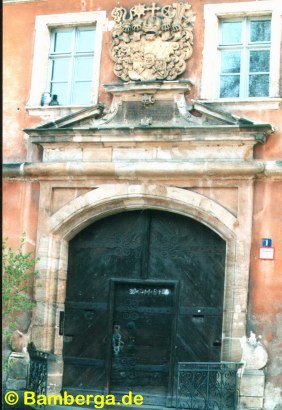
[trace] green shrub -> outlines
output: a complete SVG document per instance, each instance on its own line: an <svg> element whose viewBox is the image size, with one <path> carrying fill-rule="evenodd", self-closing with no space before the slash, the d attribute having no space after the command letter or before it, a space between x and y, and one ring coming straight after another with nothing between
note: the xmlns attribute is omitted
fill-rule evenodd
<svg viewBox="0 0 282 410"><path fill-rule="evenodd" d="M33 276L37 273L34 269L35 263L38 260L33 257L31 252L23 252L26 236L23 234L19 248L15 250L11 247L7 246L7 238L3 241L2 250L2 266L3 270L2 285L2 302L3 324L3 335L5 339L10 337L17 328L17 317L25 311L31 311L34 303L29 295Z"/></svg>

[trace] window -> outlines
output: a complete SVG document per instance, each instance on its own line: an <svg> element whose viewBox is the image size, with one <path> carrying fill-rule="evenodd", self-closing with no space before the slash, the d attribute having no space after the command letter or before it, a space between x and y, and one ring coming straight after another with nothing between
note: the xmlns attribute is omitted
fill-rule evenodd
<svg viewBox="0 0 282 410"><path fill-rule="evenodd" d="M219 97L223 98L232 97L260 97L269 96L270 53L271 21L269 18L262 18L258 19L252 18L246 18L237 20L221 20L220 25L220 42L218 47L220 54L220 68Z"/></svg>
<svg viewBox="0 0 282 410"><path fill-rule="evenodd" d="M59 104L67 105L68 104L87 104L91 103L91 89L93 65L95 40L95 27L84 28L78 27L73 28L53 30L51 38L51 48L49 56L50 64L50 89L51 95L57 95Z"/></svg>
<svg viewBox="0 0 282 410"><path fill-rule="evenodd" d="M57 95L59 106L71 110L78 106L96 104L98 100L98 92L102 43L102 34L106 27L106 11L96 11L94 12L66 13L53 15L41 15L36 17L34 54L32 72L30 96L27 109L31 115L37 115L40 108L46 111L47 107L40 107L40 102L44 91ZM72 111L61 111L62 116ZM56 105L49 109L56 109Z"/></svg>
<svg viewBox="0 0 282 410"><path fill-rule="evenodd" d="M280 23L281 15L281 5L280 0L263 0L257 1L211 4L204 5L205 25L201 93L201 98L207 100L230 101L235 103L241 101L249 102L260 99L264 101L279 97L281 27Z"/></svg>

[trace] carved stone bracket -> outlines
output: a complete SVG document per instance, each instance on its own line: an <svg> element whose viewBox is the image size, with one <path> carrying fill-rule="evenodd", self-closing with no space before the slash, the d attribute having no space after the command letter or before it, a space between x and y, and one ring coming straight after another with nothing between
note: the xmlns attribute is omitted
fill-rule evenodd
<svg viewBox="0 0 282 410"><path fill-rule="evenodd" d="M155 99L153 94L142 94L141 100L143 104L144 107L147 107L155 103Z"/></svg>
<svg viewBox="0 0 282 410"><path fill-rule="evenodd" d="M115 22L111 35L112 39L110 53L111 57L115 63L114 68L114 73L124 81L135 80L174 80L186 70L186 60L192 55L193 35L192 31L193 27L194 16L191 10L191 5L187 3L181 2L179 3L173 3L159 8L155 3L148 5L139 4L132 7L129 11L122 7L117 7L113 9L112 16Z"/></svg>

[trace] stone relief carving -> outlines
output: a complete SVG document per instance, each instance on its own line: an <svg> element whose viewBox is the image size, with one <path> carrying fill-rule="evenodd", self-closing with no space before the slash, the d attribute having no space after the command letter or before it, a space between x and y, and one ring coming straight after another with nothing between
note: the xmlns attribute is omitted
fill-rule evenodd
<svg viewBox="0 0 282 410"><path fill-rule="evenodd" d="M250 337L248 338L245 336L240 339L242 350L242 358L241 360L244 364L244 368L249 369L254 369L258 370L263 368L267 363L268 359L268 355L266 349L258 339L255 333L250 332Z"/></svg>
<svg viewBox="0 0 282 410"><path fill-rule="evenodd" d="M156 102L155 101L154 95L150 94L142 94L141 98L142 104L143 102L144 107L148 107Z"/></svg>
<svg viewBox="0 0 282 410"><path fill-rule="evenodd" d="M150 5L139 4L134 6L128 11L122 7L117 7L113 9L112 16L115 22L111 35L112 39L110 53L111 57L115 63L114 68L114 73L124 81L135 80L173 80L185 71L186 65L186 61L192 55L193 35L193 26L194 16L191 10L191 5L187 3L181 2L159 7L154 3Z"/></svg>

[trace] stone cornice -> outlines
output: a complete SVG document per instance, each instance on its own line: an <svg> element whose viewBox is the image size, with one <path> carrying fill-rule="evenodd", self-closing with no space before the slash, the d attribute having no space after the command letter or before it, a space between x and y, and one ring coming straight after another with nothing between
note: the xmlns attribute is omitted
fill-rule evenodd
<svg viewBox="0 0 282 410"><path fill-rule="evenodd" d="M264 142L266 136L273 132L272 124L259 124L247 119L236 116L210 104L206 104L201 101L194 101L188 104L186 100L185 94L191 87L191 82L187 80L166 82L160 81L149 81L107 84L105 86L105 91L113 95L112 105L108 109L101 103L40 126L35 128L23 130L31 137L31 142L37 142L34 137L55 137L59 139L63 136L68 142L72 138L93 138L93 142L97 136L102 138L114 136L115 139L124 137L128 139L137 135L142 138L152 140L155 135L164 134L164 139L168 135L178 135L183 134L183 138L191 135L196 139L201 139L201 135L210 133L212 139L218 134L226 133L225 138L229 139L235 131L244 138L247 133L257 133L263 135L258 138L253 135L257 141Z"/></svg>
<svg viewBox="0 0 282 410"><path fill-rule="evenodd" d="M265 163L265 167L263 175L264 175L273 179L281 179L282 181L282 160L279 160L275 161L266 161Z"/></svg>
<svg viewBox="0 0 282 410"><path fill-rule="evenodd" d="M164 179L189 177L187 178L199 177L203 178L208 177L232 179L238 177L266 177L272 179L282 179L282 161L195 161L191 162L175 162L171 163L157 162L116 163L102 162L98 163L92 162L39 163L25 163L3 164L3 178L16 178L44 180L45 179L75 178L79 179L87 177L95 177L124 179L153 178L159 178Z"/></svg>
<svg viewBox="0 0 282 410"><path fill-rule="evenodd" d="M198 141L202 140L225 141L249 141L265 142L265 137L273 132L269 124L261 124L257 125L253 124L235 125L209 125L189 126L178 128L171 128L171 126L166 127L142 126L132 128L125 125L116 129L102 127L88 128L57 128L56 130L47 128L27 129L23 130L30 136L30 141L35 143L48 142L120 142L118 141L136 142L159 141L160 139L163 141L189 141L193 140Z"/></svg>

